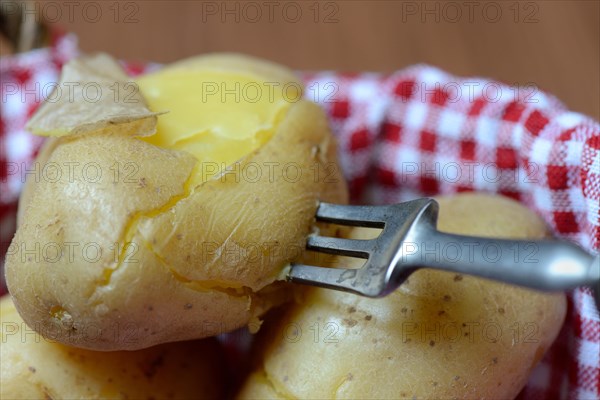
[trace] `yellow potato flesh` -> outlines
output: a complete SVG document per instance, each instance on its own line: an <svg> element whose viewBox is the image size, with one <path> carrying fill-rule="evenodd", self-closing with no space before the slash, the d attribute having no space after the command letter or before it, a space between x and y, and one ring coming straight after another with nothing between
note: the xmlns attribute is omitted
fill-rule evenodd
<svg viewBox="0 0 600 400"><path fill-rule="evenodd" d="M123 244L130 243L142 217L149 218L156 217L170 209L175 204L192 193L197 185L207 181L217 173L261 147L273 136L277 125L290 103L284 99L284 92L275 89L275 84L253 75L211 70L167 69L143 76L136 81L150 109L158 112L169 111L159 117L156 134L138 139L162 148L184 151L194 156L198 162L185 184L184 193L175 197L162 207L150 213L134 217L126 226ZM105 269L105 284L109 284L112 274L123 263L127 253L122 251L116 267ZM234 283L213 281L206 287L215 286L235 287Z"/></svg>
<svg viewBox="0 0 600 400"><path fill-rule="evenodd" d="M274 85L255 76L208 70L176 70L161 71L141 77L138 82L141 92L152 110L169 112L158 119L157 134L141 139L160 147L190 152L201 164L216 163L217 168L203 168L194 175L193 183L200 183L210 178L213 174L261 147L272 137L278 122L289 105L282 90L277 90Z"/></svg>

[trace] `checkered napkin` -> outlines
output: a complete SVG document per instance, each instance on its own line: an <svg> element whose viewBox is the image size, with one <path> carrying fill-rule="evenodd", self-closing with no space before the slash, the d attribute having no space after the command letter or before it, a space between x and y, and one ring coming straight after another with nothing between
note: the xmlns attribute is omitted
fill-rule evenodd
<svg viewBox="0 0 600 400"><path fill-rule="evenodd" d="M600 125L588 117L568 111L557 99L532 87L516 88L482 78L459 78L432 67L420 64L389 75L376 74L302 73L306 86L306 97L320 104L327 112L333 130L339 140L342 169L350 185L352 201L379 204L397 202L416 197L476 190L508 196L521 201L544 218L556 235L576 242L591 252L597 252L600 245ZM58 80L60 66L78 53L74 36L64 36L57 41L54 47L0 60L2 107L0 122L0 230L4 255L14 229L14 215L24 172L35 155L41 140L23 131L24 124L36 108L37 100L33 94L27 95L27 89ZM533 373L528 384L519 397L523 399L600 399L600 320L590 290L581 288L570 293L567 320L556 342ZM124 64L129 73L135 75L146 71L146 65Z"/></svg>

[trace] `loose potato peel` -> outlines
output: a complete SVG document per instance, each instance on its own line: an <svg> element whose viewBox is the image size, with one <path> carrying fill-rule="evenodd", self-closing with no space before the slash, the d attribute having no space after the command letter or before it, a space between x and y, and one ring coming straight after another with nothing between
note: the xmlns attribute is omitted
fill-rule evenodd
<svg viewBox="0 0 600 400"><path fill-rule="evenodd" d="M119 125L119 132L135 136L147 136L156 133L157 116L163 113L150 111L139 89L113 58L105 54L98 54L93 56L83 57L72 60L64 66L60 82L44 103L26 125L26 129L37 135L46 136L62 136L87 133L105 129L110 131L111 126Z"/></svg>

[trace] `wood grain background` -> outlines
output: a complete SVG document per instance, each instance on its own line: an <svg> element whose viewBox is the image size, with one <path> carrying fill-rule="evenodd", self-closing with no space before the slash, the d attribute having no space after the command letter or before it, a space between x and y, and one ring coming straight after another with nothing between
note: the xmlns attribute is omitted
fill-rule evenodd
<svg viewBox="0 0 600 400"><path fill-rule="evenodd" d="M80 1L70 10L63 4L59 15L49 6L44 10L50 20L79 35L81 47L86 51L106 51L124 59L166 62L205 52L226 51L242 52L270 59L297 69L389 72L416 63L430 63L455 74L491 77L512 84L533 84L556 95L572 109L600 119L600 1L584 1L368 1L364 0L352 1L175 1L158 0L154 1Z"/></svg>

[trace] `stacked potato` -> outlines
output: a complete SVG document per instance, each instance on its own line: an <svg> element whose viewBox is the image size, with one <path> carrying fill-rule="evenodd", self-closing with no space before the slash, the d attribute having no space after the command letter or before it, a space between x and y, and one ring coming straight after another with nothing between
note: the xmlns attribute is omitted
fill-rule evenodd
<svg viewBox="0 0 600 400"><path fill-rule="evenodd" d="M345 203L348 197L325 116L318 106L301 99L302 85L287 69L259 60L233 55L214 55L183 61L137 80L139 91L128 92L128 79L115 61L103 55L75 61L66 67L62 81L97 82L107 96L91 104L82 92L75 92L75 101L63 99L44 104L28 125L33 132L51 137L37 159L42 166L93 165L100 174L69 174L27 183L21 199L18 229L6 259L7 280L14 304L7 299L2 302L2 397L101 398L217 398L223 395L219 348L211 340L186 342L227 332L246 325L257 330L266 311L284 302L280 312L268 319L253 354L255 367L239 395L243 398L371 398L514 397L557 333L565 313L564 295L546 295L472 277L425 270L417 272L398 291L384 299L373 300L331 291L292 287L281 282L287 264L302 257L306 238L314 229L314 214L319 201ZM495 237L540 238L548 234L541 220L512 201L478 196L441 199L440 228L451 232ZM51 243L58 251L50 256L25 251ZM335 227L322 226L321 230L332 235ZM356 229L351 235L359 238L365 233ZM256 87L266 90L256 98Z"/></svg>
<svg viewBox="0 0 600 400"><path fill-rule="evenodd" d="M423 269L416 272L394 293L382 299L371 299L323 289L308 289L285 313L266 324L255 358L255 371L248 379L239 397L243 399L277 398L328 399L455 399L513 399L525 384L531 372L555 339L565 316L566 303L564 294L546 294L469 276ZM468 194L440 199L439 229L448 232L477 236L540 239L548 235L543 220L513 200L485 195ZM372 234L356 229L351 236L360 239Z"/></svg>
<svg viewBox="0 0 600 400"><path fill-rule="evenodd" d="M225 394L225 369L222 350L215 339L208 339L159 345L138 351L98 352L67 346L60 343L60 332L43 332L46 337L28 327L22 320L9 297L0 299L1 344L0 351L0 399L94 399L98 398L127 399L219 399ZM129 327L124 323L122 334L127 336Z"/></svg>

